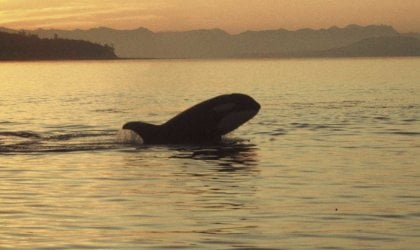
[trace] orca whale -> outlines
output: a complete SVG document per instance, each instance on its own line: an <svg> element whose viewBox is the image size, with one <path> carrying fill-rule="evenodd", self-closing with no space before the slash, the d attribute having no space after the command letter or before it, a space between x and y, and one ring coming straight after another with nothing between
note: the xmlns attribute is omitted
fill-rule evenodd
<svg viewBox="0 0 420 250"><path fill-rule="evenodd" d="M156 125L138 121L130 122L123 125L123 129L131 130L138 134L142 139L144 144L171 144L194 143L208 143L220 141L222 136L234 130L255 116L260 109L260 104L256 102L253 98L247 95L235 93L233 94L221 95L202 102L182 112L161 125Z"/></svg>

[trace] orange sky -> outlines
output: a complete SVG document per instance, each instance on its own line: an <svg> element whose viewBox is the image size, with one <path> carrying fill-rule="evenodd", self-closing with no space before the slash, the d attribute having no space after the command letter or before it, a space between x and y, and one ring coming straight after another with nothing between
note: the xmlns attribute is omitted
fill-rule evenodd
<svg viewBox="0 0 420 250"><path fill-rule="evenodd" d="M0 0L0 26L22 29L45 28L83 29L101 26L123 29L131 29L139 27L145 27L154 31L185 30L204 28L220 28L232 33L236 33L248 30L255 30L284 28L292 30L302 28L327 28L334 25L342 27L353 23L362 25L375 24L386 24L394 26L400 32L420 32L420 0L71 0Z"/></svg>

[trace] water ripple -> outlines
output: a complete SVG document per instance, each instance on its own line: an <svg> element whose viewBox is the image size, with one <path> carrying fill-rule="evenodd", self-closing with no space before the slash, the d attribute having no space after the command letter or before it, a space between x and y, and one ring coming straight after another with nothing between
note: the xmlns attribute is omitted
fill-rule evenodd
<svg viewBox="0 0 420 250"><path fill-rule="evenodd" d="M6 153L10 154L17 153L40 153L63 152L90 151L104 150L121 148L121 144L117 143L115 137L117 131L109 130L102 131L80 132L54 133L51 136L50 132L38 133L30 131L14 131L0 132L0 153Z"/></svg>

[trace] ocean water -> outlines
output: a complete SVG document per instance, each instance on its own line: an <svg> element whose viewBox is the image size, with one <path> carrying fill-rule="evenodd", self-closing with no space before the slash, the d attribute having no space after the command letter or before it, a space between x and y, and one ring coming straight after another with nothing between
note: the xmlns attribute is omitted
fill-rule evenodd
<svg viewBox="0 0 420 250"><path fill-rule="evenodd" d="M420 59L415 58L371 59L227 60L152 60L39 62L2 62L0 68L0 249L170 249L174 248L189 249L418 249L420 242ZM146 146L122 141L120 128L127 121L138 120L161 123L196 103L220 94L237 92L249 94L263 106L256 117L229 135L218 145L168 145Z"/></svg>

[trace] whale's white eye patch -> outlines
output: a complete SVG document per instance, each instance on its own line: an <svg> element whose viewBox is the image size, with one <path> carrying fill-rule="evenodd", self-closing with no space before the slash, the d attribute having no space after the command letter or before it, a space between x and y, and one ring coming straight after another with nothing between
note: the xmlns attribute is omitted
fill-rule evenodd
<svg viewBox="0 0 420 250"><path fill-rule="evenodd" d="M227 112L233 109L236 105L235 103L224 103L226 104L221 104L214 107L213 110L213 111L220 112Z"/></svg>

